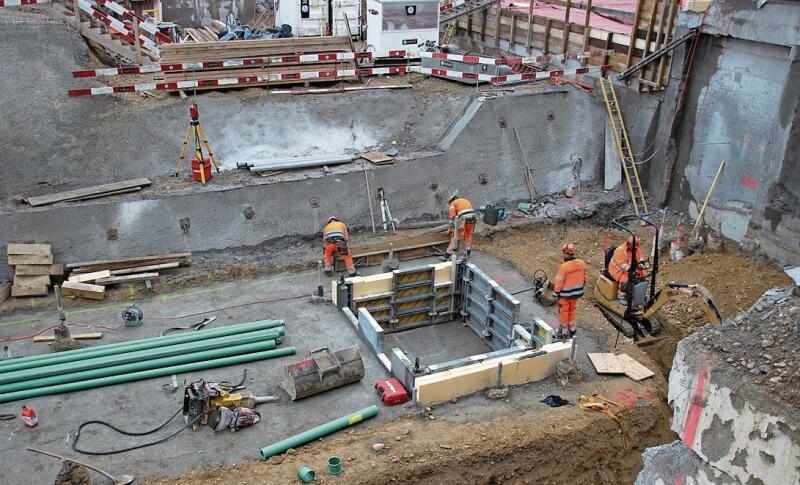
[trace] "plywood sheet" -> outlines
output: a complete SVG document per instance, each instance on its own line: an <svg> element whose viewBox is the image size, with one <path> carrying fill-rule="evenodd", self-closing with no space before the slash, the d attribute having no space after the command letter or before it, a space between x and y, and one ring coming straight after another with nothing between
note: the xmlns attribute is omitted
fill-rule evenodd
<svg viewBox="0 0 800 485"><path fill-rule="evenodd" d="M587 353L588 357L595 368L598 374L625 374L625 368L619 362L616 355L612 353Z"/></svg>
<svg viewBox="0 0 800 485"><path fill-rule="evenodd" d="M393 157L387 155L383 152L379 151L372 151L374 152L369 152L361 154L361 157L373 163L378 164L385 164L394 160Z"/></svg>
<svg viewBox="0 0 800 485"><path fill-rule="evenodd" d="M653 376L654 372L649 369L628 355L626 354L621 354L616 356L617 358L617 362L623 367L625 375L635 381L639 381Z"/></svg>

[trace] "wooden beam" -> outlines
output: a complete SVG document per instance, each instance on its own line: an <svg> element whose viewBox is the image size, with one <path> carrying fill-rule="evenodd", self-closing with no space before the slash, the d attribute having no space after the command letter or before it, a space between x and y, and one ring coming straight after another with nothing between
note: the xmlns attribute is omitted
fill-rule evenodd
<svg viewBox="0 0 800 485"><path fill-rule="evenodd" d="M666 19L668 11L667 8L670 0L661 0L661 10L659 16L659 21L657 30L655 30L655 38L653 52L657 51L666 44L666 36L664 35L664 31L666 24ZM653 64L650 70L650 79L653 83L656 81L657 71L657 64ZM654 88L648 88L651 93Z"/></svg>
<svg viewBox="0 0 800 485"><path fill-rule="evenodd" d="M509 51L512 51L515 44L516 34L517 14L512 11L511 18L511 27L509 39Z"/></svg>
<svg viewBox="0 0 800 485"><path fill-rule="evenodd" d="M170 269L179 267L180 263L176 261L174 262L159 264L144 266L130 268L126 268L115 270L111 270L111 276L117 276L135 273L140 273L158 270L166 269Z"/></svg>
<svg viewBox="0 0 800 485"><path fill-rule="evenodd" d="M50 244L17 244L11 243L7 245L7 255L48 255L52 253Z"/></svg>
<svg viewBox="0 0 800 485"><path fill-rule="evenodd" d="M467 15L467 27L466 29L469 37L471 38L473 27L473 14L471 13Z"/></svg>
<svg viewBox="0 0 800 485"><path fill-rule="evenodd" d="M64 271L63 264L52 264L48 265L16 265L14 268L15 275L26 276L48 275L55 276L62 276Z"/></svg>
<svg viewBox="0 0 800 485"><path fill-rule="evenodd" d="M495 48L499 47L500 41L500 32L502 12L502 5L501 0L497 0L495 10L496 14L495 33Z"/></svg>
<svg viewBox="0 0 800 485"><path fill-rule="evenodd" d="M154 272L152 273L143 273L109 277L98 279L94 282L98 285L109 285L151 280L159 278L159 273Z"/></svg>
<svg viewBox="0 0 800 485"><path fill-rule="evenodd" d="M545 29L545 35L543 52L546 56L549 52L549 46L551 26L552 23L550 18L546 18Z"/></svg>
<svg viewBox="0 0 800 485"><path fill-rule="evenodd" d="M584 24L583 43L582 50L585 52L589 50L590 21L592 5L592 0L588 0L585 17ZM582 65L586 66L588 59L582 59Z"/></svg>
<svg viewBox="0 0 800 485"><path fill-rule="evenodd" d="M47 296L49 292L50 277L46 275L41 276L15 276L11 291L11 295L15 297L28 296Z"/></svg>
<svg viewBox="0 0 800 485"><path fill-rule="evenodd" d="M29 265L49 265L53 263L53 258L52 253L48 255L12 255L8 256L8 264L13 266L22 264Z"/></svg>
<svg viewBox="0 0 800 485"><path fill-rule="evenodd" d="M486 37L486 27L488 15L488 9L483 9L481 13L482 18L481 25L480 34L481 42L484 42Z"/></svg>
<svg viewBox="0 0 800 485"><path fill-rule="evenodd" d="M147 177L128 180L78 189L46 195L33 197L24 198L23 201L34 207L44 205L53 204L59 202L68 201L85 197L112 192L150 185L152 183Z"/></svg>
<svg viewBox="0 0 800 485"><path fill-rule="evenodd" d="M113 260L103 260L65 264L66 269L72 269L83 268L95 270L111 269L109 270L129 268L154 264L158 264L155 262L172 262L177 259L181 266L188 266L191 262L191 252L183 253L171 253L160 255L145 256L119 259Z"/></svg>
<svg viewBox="0 0 800 485"><path fill-rule="evenodd" d="M72 296L97 300L103 300L105 295L105 286L73 282L66 281L61 286L62 295L66 297Z"/></svg>
<svg viewBox="0 0 800 485"><path fill-rule="evenodd" d="M90 273L78 274L73 275L68 278L68 281L78 283L89 282L97 280L104 278L108 278L111 276L111 272L108 270L99 271Z"/></svg>
<svg viewBox="0 0 800 485"><path fill-rule="evenodd" d="M678 5L678 1L673 1L670 7L669 19L668 20L663 44L666 46L673 32L675 16L677 11ZM663 81L667 55L663 55L659 61L655 82L661 87L664 87L664 82ZM669 54L670 58L671 54Z"/></svg>
<svg viewBox="0 0 800 485"><path fill-rule="evenodd" d="M571 24L569 19L571 8L571 0L567 0L567 4L565 10L565 17L563 31L563 41L562 52L567 54L569 45L569 35L571 28L570 29Z"/></svg>
<svg viewBox="0 0 800 485"><path fill-rule="evenodd" d="M639 20L641 16L642 5L645 0L638 0L635 12L634 19L631 31L629 48L625 65L626 69L631 67L632 63L635 46L638 35L638 28Z"/></svg>
<svg viewBox="0 0 800 485"><path fill-rule="evenodd" d="M11 283L6 282L2 282L1 284L0 282L0 304L2 303L11 296L11 290L12 286Z"/></svg>
<svg viewBox="0 0 800 485"><path fill-rule="evenodd" d="M612 48L613 32L608 32L607 34L605 46L605 50L611 50ZM610 60L610 55L605 55L603 61L603 65L608 65Z"/></svg>
<svg viewBox="0 0 800 485"><path fill-rule="evenodd" d="M71 337L76 340L96 339L100 339L104 336L102 332L92 332L90 333L76 334L72 334ZM38 343L43 342L52 342L56 339L54 335L40 335L33 338L33 341Z"/></svg>
<svg viewBox="0 0 800 485"><path fill-rule="evenodd" d="M658 5L658 0L653 0L653 4L650 13L650 17L648 23L648 27L646 32L645 41L645 46L642 55L642 59L648 56L650 52L650 48L651 38L653 31L655 23L656 13ZM646 66L643 71L640 75L639 79L645 79L647 69L652 66ZM641 84L640 89L641 91Z"/></svg>
<svg viewBox="0 0 800 485"><path fill-rule="evenodd" d="M534 0L530 0L529 4L528 15L528 20L526 34L526 47L529 52L529 54L532 49L532 44L533 22L533 17L534 7L535 3Z"/></svg>

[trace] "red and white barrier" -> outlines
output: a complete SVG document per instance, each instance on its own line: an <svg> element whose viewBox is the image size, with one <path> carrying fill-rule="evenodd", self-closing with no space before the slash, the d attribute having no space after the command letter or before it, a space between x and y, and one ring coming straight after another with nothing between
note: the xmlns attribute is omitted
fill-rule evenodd
<svg viewBox="0 0 800 485"><path fill-rule="evenodd" d="M137 22L141 30L143 30L149 33L165 43L172 43L171 39L167 36L159 31L154 24L148 22L140 18L133 12L121 5L111 0L95 0L98 4L103 6L109 10L124 18Z"/></svg>
<svg viewBox="0 0 800 485"><path fill-rule="evenodd" d="M134 43L134 34L123 22L109 15L94 8L90 2L86 0L77 0L80 9L89 15L99 20L108 26L118 31L130 43ZM156 55L160 55L160 50L154 41L140 34L139 39L139 44L144 48Z"/></svg>
<svg viewBox="0 0 800 485"><path fill-rule="evenodd" d="M50 0L0 0L0 7L7 7L38 4L50 3Z"/></svg>
<svg viewBox="0 0 800 485"><path fill-rule="evenodd" d="M458 6L462 5L466 3L466 0L457 0L441 5L440 6L440 13L442 13L450 10Z"/></svg>
<svg viewBox="0 0 800 485"><path fill-rule="evenodd" d="M420 58L430 58L457 61L473 64L481 64L498 66L503 65L509 65L532 64L540 62L562 62L566 60L580 60L595 57L600 57L613 54L613 50L594 50L584 52L568 53L556 55L547 55L531 57L523 57L499 59L495 58L470 55L465 55L431 52L420 52Z"/></svg>
<svg viewBox="0 0 800 485"><path fill-rule="evenodd" d="M338 53L325 53L289 56L247 58L213 61L205 61L170 64L144 65L128 67L73 71L73 78L83 78L90 77L156 73L160 72L164 73L186 71L199 71L213 69L259 66L293 63L306 63L331 61L358 60L371 58L371 53L336 52Z"/></svg>
<svg viewBox="0 0 800 485"><path fill-rule="evenodd" d="M580 74L596 74L603 75L606 70L610 69L610 65L604 65L560 70L555 70L526 73L503 75L493 75L442 69L428 68L414 66L409 68L409 72L416 72L429 75L450 77L487 82L494 84L513 82L535 81L561 77L572 76Z"/></svg>
<svg viewBox="0 0 800 485"><path fill-rule="evenodd" d="M361 76L400 74L408 72L408 68L404 65L378 68L353 69L318 71L311 71L276 73L260 76L247 76L208 80L193 80L159 83L147 83L132 85L72 89L68 91L70 97L99 95L134 92L187 89L224 86L241 86L287 80L309 81L317 79L343 78Z"/></svg>

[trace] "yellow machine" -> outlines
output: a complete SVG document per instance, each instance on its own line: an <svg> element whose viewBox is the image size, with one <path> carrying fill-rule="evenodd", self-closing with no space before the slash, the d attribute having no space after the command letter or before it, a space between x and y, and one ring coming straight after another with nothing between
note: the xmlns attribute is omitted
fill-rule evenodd
<svg viewBox="0 0 800 485"><path fill-rule="evenodd" d="M630 264L629 282L624 301L618 300L619 292L618 284L611 276L608 269L615 247L606 249L604 269L596 283L594 291L594 302L611 324L627 337L635 339L640 345L654 342L661 329L656 313L668 301L676 297L694 297L701 301L704 312L712 323L719 324L723 319L709 291L701 285L671 282L656 292L656 278L658 271L658 254L656 250L651 264L643 264L634 260L636 248L632 251L632 260ZM658 240L658 227L646 219L637 215L629 215L612 220L612 226L633 235L624 223L637 220L655 229L655 240ZM650 269L649 274L637 277L637 269Z"/></svg>

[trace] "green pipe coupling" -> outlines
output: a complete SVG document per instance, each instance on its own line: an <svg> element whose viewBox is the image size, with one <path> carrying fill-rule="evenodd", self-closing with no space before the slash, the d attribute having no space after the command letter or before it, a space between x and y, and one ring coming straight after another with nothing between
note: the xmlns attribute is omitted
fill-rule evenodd
<svg viewBox="0 0 800 485"><path fill-rule="evenodd" d="M335 476L340 474L342 471L342 462L339 457L333 456L328 459L328 473Z"/></svg>
<svg viewBox="0 0 800 485"><path fill-rule="evenodd" d="M307 484L313 482L315 478L315 472L308 466L305 465L300 467L297 471L297 475L304 484Z"/></svg>

